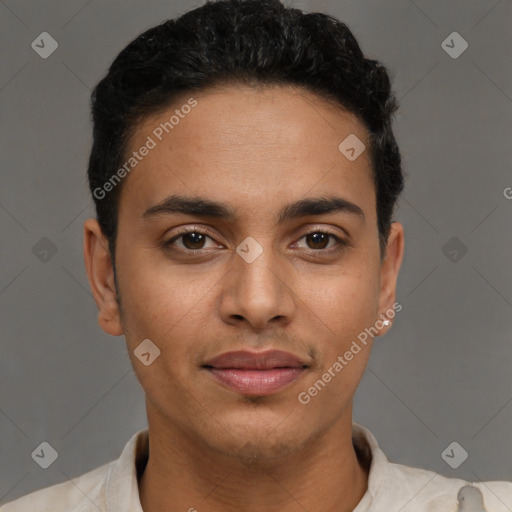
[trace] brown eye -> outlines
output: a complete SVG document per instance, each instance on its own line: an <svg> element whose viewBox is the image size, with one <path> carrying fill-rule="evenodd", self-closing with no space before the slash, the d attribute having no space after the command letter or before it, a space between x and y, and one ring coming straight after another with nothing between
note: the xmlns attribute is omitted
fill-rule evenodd
<svg viewBox="0 0 512 512"><path fill-rule="evenodd" d="M333 233L327 231L317 230L304 234L297 243L296 247L314 256L322 256L333 255L343 251L349 246L349 243Z"/></svg>
<svg viewBox="0 0 512 512"><path fill-rule="evenodd" d="M206 238L202 233L192 232L181 235L182 240L185 247L192 250L202 249Z"/></svg>
<svg viewBox="0 0 512 512"><path fill-rule="evenodd" d="M309 247L312 249L325 249L329 242L329 240L332 235L322 232L314 232L306 235L306 240L310 242Z"/></svg>
<svg viewBox="0 0 512 512"><path fill-rule="evenodd" d="M187 253L190 255L195 255L213 248L219 248L219 246L211 236L205 232L199 231L199 229L189 229L178 234L162 244L162 247L167 250L178 251L182 253ZM208 246L208 240L212 245Z"/></svg>

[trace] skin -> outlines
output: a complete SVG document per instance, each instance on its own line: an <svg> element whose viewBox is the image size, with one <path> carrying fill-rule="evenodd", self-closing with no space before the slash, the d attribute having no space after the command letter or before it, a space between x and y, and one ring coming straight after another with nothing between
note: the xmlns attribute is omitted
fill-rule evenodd
<svg viewBox="0 0 512 512"><path fill-rule="evenodd" d="M117 291L107 242L94 218L84 224L84 254L90 285L99 309L99 324L108 334L125 336L133 368L145 392L150 440L150 457L138 487L144 512L201 510L214 512L245 511L353 511L367 489L368 473L359 462L351 440L353 397L368 362L373 339L305 406L298 401L298 394L309 389L349 348L358 335L394 308L397 278L403 255L403 226L393 222L385 259L381 260L378 239L375 190L367 151L354 161L349 161L337 147L352 132L369 147L366 130L355 116L331 105L319 96L299 88L272 86L261 89L229 86L194 94L198 104L125 178L120 199L116 255ZM245 349L259 351L273 348L292 352L310 365L300 378L274 394L257 398L245 396L220 385L200 364L225 351ZM199 217L190 214L170 213L143 219L143 213L171 194L198 196L226 203L237 211L233 220ZM365 218L345 212L306 216L279 223L276 216L283 206L298 199L337 196L359 205ZM131 151L143 145L156 126L165 121L190 97L184 96L163 112L144 119L137 127L131 142ZM160 356L145 367L133 353L144 339L150 339L161 350ZM259 243L264 252L249 264L235 250L250 235ZM185 227L211 231L203 242L182 236L174 242L175 252L161 246ZM328 250L338 247L334 238L316 241L306 234L325 230L349 242L336 253ZM189 254L195 248L203 252L197 257ZM379 329L379 336L388 331L389 326Z"/></svg>

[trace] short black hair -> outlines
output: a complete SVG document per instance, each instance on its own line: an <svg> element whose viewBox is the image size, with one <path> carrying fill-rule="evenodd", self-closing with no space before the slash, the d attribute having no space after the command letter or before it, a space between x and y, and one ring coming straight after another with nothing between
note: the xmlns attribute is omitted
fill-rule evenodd
<svg viewBox="0 0 512 512"><path fill-rule="evenodd" d="M89 186L94 200L98 222L109 243L110 253L114 264L119 200L122 183L110 188L107 194L104 186L125 162L131 138L140 121L146 117L162 110L180 96L203 90L214 85L248 85L255 87L270 85L300 86L328 100L344 110L355 114L367 129L370 142L370 155L376 192L377 215L381 258L384 256L396 201L404 186L400 153L392 129L392 116L398 108L398 102L392 90L387 70L379 61L365 58L356 39L346 24L325 13L308 13L284 5L278 0L208 0L203 5L145 31L125 47L114 60L105 76L93 89L91 97L93 128L93 142L88 165Z"/></svg>

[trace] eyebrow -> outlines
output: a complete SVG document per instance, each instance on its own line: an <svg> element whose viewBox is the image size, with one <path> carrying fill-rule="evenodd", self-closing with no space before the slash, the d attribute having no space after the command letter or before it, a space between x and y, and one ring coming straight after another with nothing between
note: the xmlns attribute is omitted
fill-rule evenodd
<svg viewBox="0 0 512 512"><path fill-rule="evenodd" d="M210 200L206 198L170 195L161 202L147 209L143 214L143 218L147 219L166 214L180 213L202 217L229 220L234 220L236 216L236 210L225 203ZM363 210L354 203L343 198L334 196L325 196L316 198L305 198L284 206L278 214L278 223L283 223L290 220L306 216L323 215L337 213L347 213L360 218L364 223L365 217Z"/></svg>

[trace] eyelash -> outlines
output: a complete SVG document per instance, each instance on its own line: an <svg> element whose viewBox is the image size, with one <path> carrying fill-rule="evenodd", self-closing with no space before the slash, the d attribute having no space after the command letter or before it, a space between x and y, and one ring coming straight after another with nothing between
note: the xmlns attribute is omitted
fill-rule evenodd
<svg viewBox="0 0 512 512"><path fill-rule="evenodd" d="M172 244L186 234L195 233L207 236L213 240L213 234L206 228L199 229L195 228L187 228L177 234L167 241L166 241L161 245L164 249L187 254L192 256L204 254L209 249L190 250L192 249L178 249ZM306 252L317 255L319 253L335 254L345 249L350 244L331 232L320 229L314 229L304 234L299 240L308 235L320 233L328 236L332 238L336 241L336 246L329 249L305 249Z"/></svg>

